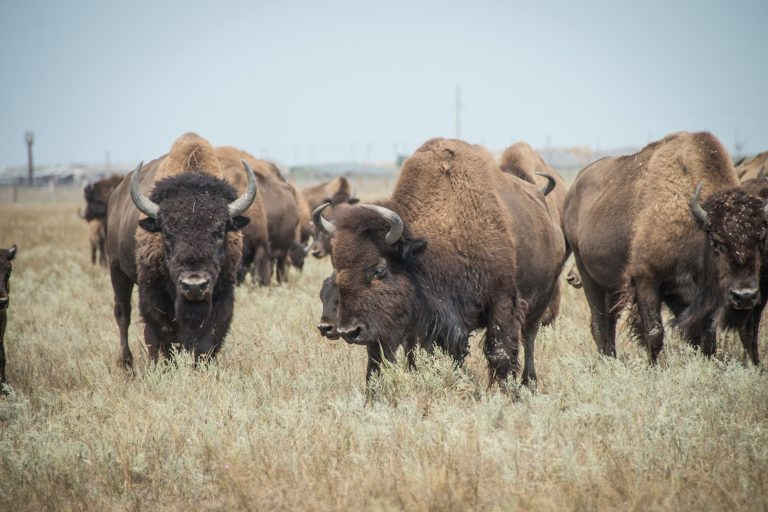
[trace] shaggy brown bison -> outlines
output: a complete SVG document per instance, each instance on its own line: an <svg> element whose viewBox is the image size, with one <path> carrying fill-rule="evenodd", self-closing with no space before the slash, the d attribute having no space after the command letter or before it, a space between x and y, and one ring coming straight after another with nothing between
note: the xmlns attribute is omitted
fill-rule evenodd
<svg viewBox="0 0 768 512"><path fill-rule="evenodd" d="M211 145L197 134L185 134L176 140L169 154L133 171L115 190L110 198L108 209L107 249L115 301L115 317L120 331L121 361L124 366L132 367L132 356L128 343L131 306L131 293L134 283L139 286L139 308L145 323L144 336L151 358L156 361L160 352L167 357L172 343L179 342L197 358L203 355L215 355L222 345L232 319L236 274L240 265L243 245L241 229L250 221L244 216L256 198L256 177L246 162L242 162L249 183L240 197L229 183Z"/></svg>
<svg viewBox="0 0 768 512"><path fill-rule="evenodd" d="M503 153L500 160L500 166L503 171L513 174L526 181L541 186L548 186L547 181L550 177L554 180L556 185L551 193L546 194L546 201L553 223L562 233L562 219L565 200L568 188L565 182L556 170L548 164L544 160L528 143L522 141L509 146ZM551 325L558 316L561 296L559 279L552 300L541 321L543 325ZM566 258L571 254L566 242Z"/></svg>
<svg viewBox="0 0 768 512"><path fill-rule="evenodd" d="M514 176L501 172L486 149L457 140L430 139L405 162L392 197L377 204L340 205L332 222L321 216L319 220L325 230L333 233L332 255L339 295L337 332L348 342L367 346L368 353L367 380L378 370L383 357L391 360L399 343L430 345L436 343L460 362L467 353L468 334L476 328L487 328L484 346L491 381L504 386L508 376L516 377L520 336L525 340L525 365L521 380L526 383L535 379L534 342L541 316L550 300L563 262L565 250L562 234L555 230L539 188Z"/></svg>
<svg viewBox="0 0 768 512"><path fill-rule="evenodd" d="M7 382L5 369L6 363L4 345L4 337L7 320L7 309L10 303L9 298L10 288L9 281L12 270L12 262L17 252L17 247L14 243L9 249L0 249L0 394L6 394L5 386Z"/></svg>
<svg viewBox="0 0 768 512"><path fill-rule="evenodd" d="M89 242L91 250L91 262L95 265L97 261L97 254L99 264L106 267L106 257L104 245L105 241L106 227L107 204L109 196L114 189L123 179L122 175L115 174L111 176L87 185L83 190L86 203L85 213L78 211L79 216L87 222L88 226Z"/></svg>
<svg viewBox="0 0 768 512"><path fill-rule="evenodd" d="M257 258L244 262L249 268L251 263L257 266L261 284L268 284L269 278L265 281L263 272L268 269L270 276L273 263L275 268L277 281L284 282L286 275L286 263L290 252L294 245L297 226L299 221L298 207L292 186L285 181L278 169L273 163L257 159L248 153L233 147L226 146L215 148L216 156L227 161L243 159L248 162L257 177L259 190L262 198L266 215L269 244L269 261L265 263ZM238 179L243 180L242 176Z"/></svg>
<svg viewBox="0 0 768 512"><path fill-rule="evenodd" d="M736 165L736 172L738 177L741 182L745 182L749 180L764 176L768 173L768 151L765 151L751 158L744 158Z"/></svg>
<svg viewBox="0 0 768 512"><path fill-rule="evenodd" d="M593 336L601 353L615 356L615 329L617 316L622 306L633 306L632 325L647 348L651 362L655 363L663 346L662 303L669 307L685 338L708 354L715 353L716 326L736 327L742 325L759 299L758 278L761 266L760 248L765 238L766 226L763 202L739 189L732 162L719 141L712 134L680 132L650 144L636 154L598 160L581 171L572 185L566 199L564 223L592 315L591 326ZM708 197L702 204L701 193Z"/></svg>

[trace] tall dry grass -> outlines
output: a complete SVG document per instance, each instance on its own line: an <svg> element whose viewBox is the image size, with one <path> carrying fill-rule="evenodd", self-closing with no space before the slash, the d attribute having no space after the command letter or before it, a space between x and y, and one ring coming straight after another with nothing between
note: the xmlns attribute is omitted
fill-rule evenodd
<svg viewBox="0 0 768 512"><path fill-rule="evenodd" d="M287 286L238 290L234 323L218 362L196 369L184 353L171 364L149 365L141 338L141 321L135 309L130 335L138 376L129 379L116 365L118 337L112 314L112 293L107 273L89 263L86 228L71 204L0 205L0 246L21 245L14 269L6 346L11 394L0 401L0 510L268 510L272 509L543 510L765 510L768 506L768 376L744 364L739 340L726 336L713 360L703 358L671 335L658 368L649 368L643 351L622 337L617 360L598 356L589 332L583 293L566 286L561 318L555 328L543 328L535 348L540 381L535 396L523 388L515 399L487 389L485 365L475 337L467 367L456 372L447 357L419 354L419 372L408 373L402 363L386 369L375 385L375 399L366 406L364 349L321 339L315 329L321 308L317 295L322 280L330 271L329 262L309 260L303 274L293 273Z"/></svg>

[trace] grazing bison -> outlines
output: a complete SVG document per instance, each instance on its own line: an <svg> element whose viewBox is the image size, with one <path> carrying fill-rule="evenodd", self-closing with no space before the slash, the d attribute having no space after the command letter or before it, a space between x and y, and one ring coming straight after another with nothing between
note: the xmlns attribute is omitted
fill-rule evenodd
<svg viewBox="0 0 768 512"><path fill-rule="evenodd" d="M567 185L557 171L548 164L544 160L528 143L522 141L509 146L502 154L500 164L502 171L515 175L524 180L540 186L545 186L548 179L552 176L556 185L550 194L546 194L546 201L553 223L562 233L562 219L565 200L567 192ZM558 316L561 297L560 283L558 279L552 301L541 320L542 325L551 325ZM566 242L566 258L571 254Z"/></svg>
<svg viewBox="0 0 768 512"><path fill-rule="evenodd" d="M378 370L383 357L391 360L398 345L406 342L406 353L416 341L427 347L435 342L460 362L467 353L469 332L478 328L486 328L484 348L489 367L490 383L497 382L503 387L508 376L516 377L520 336L525 340L525 365L521 380L525 383L535 380L534 342L541 317L550 300L565 256L563 236L553 226L541 192L533 185L501 171L485 149L457 140L430 139L405 162L392 197L377 204L339 205L333 223L320 215L319 224L333 235L332 255L339 295L337 332L348 342L368 347L367 380Z"/></svg>
<svg viewBox="0 0 768 512"><path fill-rule="evenodd" d="M292 186L285 181L278 169L273 163L257 159L245 152L229 146L215 148L217 158L230 160L234 158L243 159L248 162L255 174L258 181L258 186L264 205L264 210L266 214L270 253L269 262L265 263L257 258L252 263L261 269L269 268L270 275L273 262L275 268L277 281L282 283L285 279L287 258L294 244L296 230L299 219L298 208Z"/></svg>
<svg viewBox="0 0 768 512"><path fill-rule="evenodd" d="M107 250L115 301L115 317L120 331L121 363L126 367L132 367L132 356L128 343L131 306L131 293L134 283L139 286L139 308L145 323L144 336L152 359L156 361L160 352L167 357L172 343L180 343L197 358L203 355L215 356L224 341L232 318L236 276L241 260L243 243L241 230L250 220L243 216L256 198L256 177L245 161L243 165L249 183L241 197L225 179L225 175L211 145L199 135L188 133L176 140L169 154L136 169L118 186L110 197L108 208Z"/></svg>
<svg viewBox="0 0 768 512"><path fill-rule="evenodd" d="M99 264L106 267L106 257L104 244L106 232L105 230L106 224L107 202L112 191L123 179L122 175L115 174L109 177L87 185L84 189L84 196L86 203L86 208L84 213L79 211L79 216L88 223L89 242L91 250L91 262L95 265L97 261L97 254Z"/></svg>
<svg viewBox="0 0 768 512"><path fill-rule="evenodd" d="M0 249L0 394L6 394L5 386L7 383L5 367L6 365L4 345L4 337L7 321L7 309L9 305L9 296L10 290L9 281L12 270L12 263L17 251L17 247L14 243L9 249Z"/></svg>
<svg viewBox="0 0 768 512"><path fill-rule="evenodd" d="M736 165L736 172L739 179L742 183L765 175L768 173L768 151L765 151L750 159L744 158Z"/></svg>
<svg viewBox="0 0 768 512"><path fill-rule="evenodd" d="M636 154L598 160L581 171L569 190L566 200L564 222L566 235L571 245L592 316L591 329L599 351L615 357L615 329L617 317L622 306L632 306L632 325L647 348L651 362L655 363L663 346L662 303L670 308L685 338L709 355L715 352L716 326L739 327L759 300L758 278L761 266L760 249L765 236L766 224L762 201L739 189L733 165L726 151L715 137L708 133L679 132L649 145ZM708 198L701 203L701 192Z"/></svg>

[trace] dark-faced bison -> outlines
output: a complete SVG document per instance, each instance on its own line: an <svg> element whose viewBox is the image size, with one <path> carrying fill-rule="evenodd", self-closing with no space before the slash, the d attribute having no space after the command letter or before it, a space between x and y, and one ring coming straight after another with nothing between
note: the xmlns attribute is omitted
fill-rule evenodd
<svg viewBox="0 0 768 512"><path fill-rule="evenodd" d="M566 199L564 222L566 235L571 245L592 316L591 329L599 350L604 354L615 355L615 331L617 316L624 305L632 307L631 323L647 348L651 362L655 362L663 344L662 303L670 308L685 338L708 354L715 352L716 326L737 327L742 325L760 299L758 280L761 269L760 250L764 242L766 227L763 201L740 191L730 156L712 134L680 132L650 144L636 154L598 160L581 171L572 185Z"/></svg>
<svg viewBox="0 0 768 512"><path fill-rule="evenodd" d="M91 251L91 262L95 265L98 258L99 265L106 266L105 240L106 230L107 202L111 193L123 179L122 175L115 174L111 176L87 185L83 190L86 203L85 213L79 212L80 217L84 219L88 225L88 229L89 243Z"/></svg>
<svg viewBox="0 0 768 512"><path fill-rule="evenodd" d="M311 212L316 212L319 206L327 203L328 205L323 211L324 218L332 220L335 214L335 207L346 203L353 204L357 202L352 193L351 186L346 177L340 176L328 182L302 189L302 194ZM322 258L331 253L331 245L330 236L326 231L313 229L313 241L308 250L315 258ZM313 222L313 227L317 222ZM314 216L311 220L315 221Z"/></svg>
<svg viewBox="0 0 768 512"><path fill-rule="evenodd" d="M240 197L229 183L211 145L197 134L185 134L175 142L169 154L133 171L111 194L108 210L107 248L115 300L115 316L120 332L121 364L132 367L132 355L128 345L131 293L134 283L139 286L139 308L145 323L145 342L154 361L159 354L168 355L172 343L179 342L197 358L203 355L215 355L221 347L232 319L236 274L241 262L243 239L241 231L249 222L244 216L256 198L256 178L246 162L242 164L249 183Z"/></svg>
<svg viewBox="0 0 768 512"><path fill-rule="evenodd" d="M551 298L565 255L563 236L554 226L538 187L501 171L487 151L459 140L431 139L406 161L391 199L374 204L339 205L333 222L320 216L319 221L326 231L333 232L332 255L339 295L337 332L348 342L365 345L369 353L367 377L378 370L382 356L391 359L399 343L429 345L436 343L459 361L468 353L468 333L477 328L487 328L484 346L491 380L503 386L508 376L515 377L518 369L519 339L525 339L525 365L521 380L526 383L535 379L534 342L541 318Z"/></svg>
<svg viewBox="0 0 768 512"><path fill-rule="evenodd" d="M4 337L7 321L7 312L10 302L9 296L10 292L10 287L9 282L12 270L12 262L17 252L17 246L13 245L8 249L0 249L0 394L6 394L5 385L7 382L5 369L6 365L4 345Z"/></svg>

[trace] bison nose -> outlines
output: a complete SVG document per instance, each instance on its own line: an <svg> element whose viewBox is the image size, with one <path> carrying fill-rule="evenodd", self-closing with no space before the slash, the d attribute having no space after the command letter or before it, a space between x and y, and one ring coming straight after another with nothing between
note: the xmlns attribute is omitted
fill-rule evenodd
<svg viewBox="0 0 768 512"><path fill-rule="evenodd" d="M362 328L359 324L354 326L349 328L345 328L341 327L337 328L337 332L349 343L360 343L360 336L362 332Z"/></svg>
<svg viewBox="0 0 768 512"><path fill-rule="evenodd" d="M322 336L327 336L328 333L332 330L333 326L327 323L321 323L317 325L317 327L319 331Z"/></svg>
<svg viewBox="0 0 768 512"><path fill-rule="evenodd" d="M758 299L759 289L755 288L743 288L739 289L730 289L730 297L731 305L736 309L751 309L756 304Z"/></svg>
<svg viewBox="0 0 768 512"><path fill-rule="evenodd" d="M8 306L9 300L10 299L6 296L4 297L0 297L0 309L4 309Z"/></svg>
<svg viewBox="0 0 768 512"><path fill-rule="evenodd" d="M205 299L209 294L209 285L210 281L208 277L202 274L196 273L192 273L181 276L180 283L181 292L187 300L194 301L199 301Z"/></svg>

